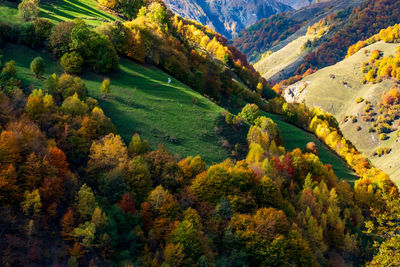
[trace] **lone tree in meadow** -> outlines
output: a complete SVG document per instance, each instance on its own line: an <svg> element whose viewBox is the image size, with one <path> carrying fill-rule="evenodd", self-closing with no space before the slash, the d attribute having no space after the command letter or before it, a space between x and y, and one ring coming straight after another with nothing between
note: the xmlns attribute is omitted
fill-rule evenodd
<svg viewBox="0 0 400 267"><path fill-rule="evenodd" d="M42 58L41 57L37 57L33 59L30 65L30 68L33 73L34 73L36 78L38 78L44 74L44 62Z"/></svg>
<svg viewBox="0 0 400 267"><path fill-rule="evenodd" d="M23 20L28 21L34 20L36 19L38 15L40 10L39 7L39 0L23 0L18 6L18 11Z"/></svg>
<svg viewBox="0 0 400 267"><path fill-rule="evenodd" d="M106 78L107 79L104 79L100 87L100 89L103 94L103 98L110 93L110 85L111 87L110 79Z"/></svg>

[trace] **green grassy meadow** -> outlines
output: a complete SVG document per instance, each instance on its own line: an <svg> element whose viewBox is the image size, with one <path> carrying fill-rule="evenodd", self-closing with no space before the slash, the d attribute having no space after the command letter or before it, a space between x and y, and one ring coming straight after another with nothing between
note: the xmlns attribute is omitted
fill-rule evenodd
<svg viewBox="0 0 400 267"><path fill-rule="evenodd" d="M110 21L119 20L118 16L110 14L98 7L97 1L92 0L58 0L54 1L41 1L39 17L46 18L53 22L72 20L76 18L80 18L90 25L96 26L106 21ZM0 21L15 22L22 22L18 15L18 3L9 2L0 2Z"/></svg>
<svg viewBox="0 0 400 267"><path fill-rule="evenodd" d="M111 94L103 99L99 88L104 76L88 71L81 76L84 80L90 96L96 98L104 111L112 120L123 139L128 143L132 135L136 132L149 141L154 149L159 144L165 144L168 150L181 156L200 155L210 164L221 161L228 157L227 153L222 147L215 132L216 121L223 109L171 77L171 84L167 83L169 75L155 68L147 67L135 64L125 59L121 59L119 71L111 75ZM320 151L320 158L326 164L331 164L338 177L350 181L354 181L356 177L343 161L331 151L313 135L305 132L300 129L285 122L277 115L264 113L277 123L287 149L302 148L310 141L315 142ZM46 62L46 77L54 73L62 74L62 68L50 54L33 50L25 46L9 44L4 48L4 61L16 60L18 75L25 85L31 85L32 89L42 87L43 80L36 79L29 69L30 61L37 56L41 56ZM173 144L168 140L172 137L178 141Z"/></svg>
<svg viewBox="0 0 400 267"><path fill-rule="evenodd" d="M145 139L149 140L152 147L156 148L158 144L165 144L168 150L175 154L180 154L181 156L200 155L209 163L220 162L229 156L220 144L219 139L215 132L216 121L223 109L171 77L172 82L168 84L169 75L155 68L138 65L121 58L120 68L116 73L109 76L111 83L111 94L103 99L99 88L104 77L88 71L81 75L85 82L90 96L96 98L106 115L110 117L117 128L118 132L128 144L132 135L137 132ZM23 80L24 85L31 85L36 88L42 86L43 81L35 79L30 71L29 66L32 59L37 56L41 56L46 62L46 77L54 73L63 73L61 68L50 54L37 52L24 46L8 44L4 50L4 61L16 60L19 78ZM171 138L177 139L177 143L170 143Z"/></svg>
<svg viewBox="0 0 400 267"><path fill-rule="evenodd" d="M17 9L18 3L16 3L5 1L0 1L0 21L3 22L19 22L20 20L18 15L18 11Z"/></svg>

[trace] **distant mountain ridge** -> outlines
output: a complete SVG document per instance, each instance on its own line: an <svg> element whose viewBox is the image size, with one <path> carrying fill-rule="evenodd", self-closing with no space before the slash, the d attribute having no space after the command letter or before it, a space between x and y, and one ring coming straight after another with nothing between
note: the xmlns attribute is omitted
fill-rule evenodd
<svg viewBox="0 0 400 267"><path fill-rule="evenodd" d="M290 6L295 9L299 9L308 5L315 1L313 0L277 0L280 2L286 5Z"/></svg>
<svg viewBox="0 0 400 267"><path fill-rule="evenodd" d="M192 19L210 27L230 39L238 35L241 30L253 24L263 18L282 12L293 11L294 9L288 5L282 3L282 1L291 2L299 2L310 1L308 0L297 0L291 1L283 0L279 1L275 0L165 0L166 5L174 12L188 19Z"/></svg>

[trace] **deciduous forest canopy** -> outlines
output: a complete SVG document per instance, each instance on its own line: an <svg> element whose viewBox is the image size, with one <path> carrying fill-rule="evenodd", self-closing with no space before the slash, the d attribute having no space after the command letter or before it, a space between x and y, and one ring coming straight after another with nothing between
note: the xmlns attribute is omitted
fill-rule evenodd
<svg viewBox="0 0 400 267"><path fill-rule="evenodd" d="M205 26L182 18L168 10L161 0L104 0L60 1L55 3L24 0L18 3L6 1L0 3L0 259L2 266L202 266L395 266L400 260L397 222L400 218L398 189L385 173L371 164L342 133L335 117L320 108L312 108L300 103L287 103L248 62L245 55L229 44L226 38ZM399 56L383 57L376 51L364 70L382 76L398 77L395 68ZM305 136L315 135L319 140L289 150L282 133L283 121L297 127L295 132ZM389 114L400 99L399 91L395 88L382 96L382 113ZM284 19L277 15L269 20L274 31ZM323 163L327 152L341 167ZM277 37L271 32L266 42L271 43L286 36ZM345 177L334 172L339 168L354 174ZM288 32L297 25L285 21ZM367 77L365 82L375 82Z"/></svg>

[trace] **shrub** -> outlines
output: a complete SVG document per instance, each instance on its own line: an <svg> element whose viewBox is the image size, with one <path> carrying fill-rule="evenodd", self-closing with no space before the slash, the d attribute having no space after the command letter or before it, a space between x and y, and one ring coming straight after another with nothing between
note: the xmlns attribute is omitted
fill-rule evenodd
<svg viewBox="0 0 400 267"><path fill-rule="evenodd" d="M379 123L376 127L376 131L379 133L390 133L392 131L391 127L388 123L384 122Z"/></svg>
<svg viewBox="0 0 400 267"><path fill-rule="evenodd" d="M137 14L140 8L143 4L143 0L119 0L119 8L123 14L125 16L130 20L132 20Z"/></svg>
<svg viewBox="0 0 400 267"><path fill-rule="evenodd" d="M233 124L234 116L235 115L231 114L227 109L225 112L225 120L227 124L231 125Z"/></svg>
<svg viewBox="0 0 400 267"><path fill-rule="evenodd" d="M19 28L18 42L19 42L30 47L35 47L39 46L40 42L39 38L36 36L35 31L34 24L31 22L25 22L27 23L22 23Z"/></svg>
<svg viewBox="0 0 400 267"><path fill-rule="evenodd" d="M374 50L374 52L373 50L370 58L370 62L376 61L375 60L380 58L381 54L382 53L378 50Z"/></svg>
<svg viewBox="0 0 400 267"><path fill-rule="evenodd" d="M16 76L16 72L15 61L12 60L6 63L5 64L2 70L1 75L2 78L9 79Z"/></svg>
<svg viewBox="0 0 400 267"><path fill-rule="evenodd" d="M238 115L239 117L243 118L246 122L250 124L254 124L255 121L261 114L259 107L255 104L247 104Z"/></svg>
<svg viewBox="0 0 400 267"><path fill-rule="evenodd" d="M75 52L70 52L72 53L66 53L61 57L60 62L61 65L66 73L71 74L78 74L82 72L83 59L79 54Z"/></svg>
<svg viewBox="0 0 400 267"><path fill-rule="evenodd" d="M387 140L388 138L387 134L383 133L382 132L379 136L379 139L382 140Z"/></svg>
<svg viewBox="0 0 400 267"><path fill-rule="evenodd" d="M35 74L36 78L38 78L44 74L44 62L42 58L41 57L37 57L33 59L30 65L30 70Z"/></svg>
<svg viewBox="0 0 400 267"><path fill-rule="evenodd" d="M306 144L305 148L305 152L308 153L312 153L318 156L319 156L319 152L318 148L314 142L310 142Z"/></svg>
<svg viewBox="0 0 400 267"><path fill-rule="evenodd" d="M23 0L18 6L18 11L21 17L26 21L30 21L36 19L39 13L39 0Z"/></svg>
<svg viewBox="0 0 400 267"><path fill-rule="evenodd" d="M34 21L34 26L35 34L39 40L44 41L50 37L54 24L47 19L41 18L39 18Z"/></svg>
<svg viewBox="0 0 400 267"><path fill-rule="evenodd" d="M390 153L392 149L388 147L380 147L376 150L375 154L379 156L380 157L382 156Z"/></svg>
<svg viewBox="0 0 400 267"><path fill-rule="evenodd" d="M372 109L372 106L369 104L368 104L364 107L363 111L367 113Z"/></svg>
<svg viewBox="0 0 400 267"><path fill-rule="evenodd" d="M356 102L357 104L362 102L365 100L361 97L358 97L356 100Z"/></svg>

